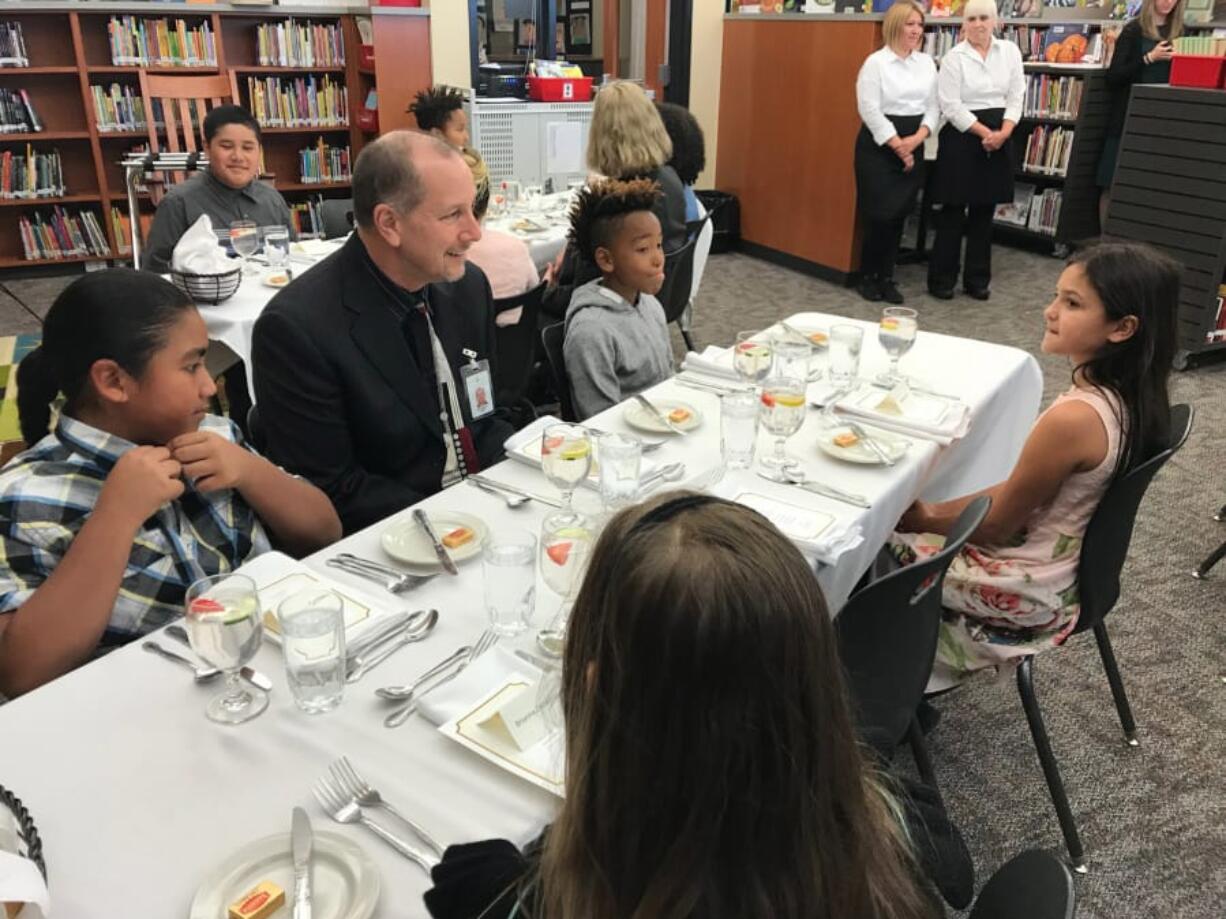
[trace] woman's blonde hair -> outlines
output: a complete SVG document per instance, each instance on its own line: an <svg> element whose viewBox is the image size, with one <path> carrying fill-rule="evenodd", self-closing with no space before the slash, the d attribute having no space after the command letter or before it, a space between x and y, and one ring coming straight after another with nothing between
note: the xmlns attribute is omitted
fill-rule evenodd
<svg viewBox="0 0 1226 919"><path fill-rule="evenodd" d="M589 133L587 157L589 168L608 178L627 179L650 173L667 163L672 155L672 143L656 108L638 85L628 81L619 81L601 89L596 96Z"/></svg>
<svg viewBox="0 0 1226 919"><path fill-rule="evenodd" d="M792 919L933 919L942 912L923 888L896 804L862 754L853 723L829 613L813 572L794 545L761 515L744 506L693 492L671 492L621 512L606 525L595 546L567 628L561 684L566 742L566 795L540 855L540 917L547 919L691 919L696 916Z"/></svg>
<svg viewBox="0 0 1226 919"><path fill-rule="evenodd" d="M892 5L885 13L882 23L882 31L885 46L897 52L897 46L901 43L904 27L912 14L919 13L922 25L925 20L925 14L923 8L913 0L900 0Z"/></svg>
<svg viewBox="0 0 1226 919"><path fill-rule="evenodd" d="M962 15L964 19L974 16L986 16L994 22L999 18L995 0L968 0L962 10Z"/></svg>
<svg viewBox="0 0 1226 919"><path fill-rule="evenodd" d="M1168 16L1164 25L1160 27L1155 22L1156 0L1143 0L1138 18L1143 35L1155 41L1167 40L1172 41L1182 34L1184 15L1185 0L1178 0Z"/></svg>

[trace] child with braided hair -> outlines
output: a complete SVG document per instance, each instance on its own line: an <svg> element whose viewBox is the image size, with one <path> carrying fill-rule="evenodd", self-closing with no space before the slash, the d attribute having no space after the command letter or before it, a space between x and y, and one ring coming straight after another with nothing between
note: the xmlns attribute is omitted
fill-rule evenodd
<svg viewBox="0 0 1226 919"><path fill-rule="evenodd" d="M576 411L581 421L669 377L673 371L673 361L664 310L656 296L664 281L664 257L661 224L652 211L661 193L658 184L646 179L596 181L581 191L571 212L570 244L600 270L601 277L574 289L565 318L564 356Z"/></svg>

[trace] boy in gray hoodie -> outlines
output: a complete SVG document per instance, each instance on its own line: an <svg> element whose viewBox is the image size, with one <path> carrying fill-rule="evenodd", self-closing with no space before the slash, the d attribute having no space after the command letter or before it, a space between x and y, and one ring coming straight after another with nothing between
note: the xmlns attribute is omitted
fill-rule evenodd
<svg viewBox="0 0 1226 919"><path fill-rule="evenodd" d="M581 421L668 378L673 372L673 356L663 308L655 296L665 280L661 225L651 209L661 192L651 180L598 180L580 192L571 214L570 242L600 268L601 277L574 290L565 318L564 357L577 414Z"/></svg>

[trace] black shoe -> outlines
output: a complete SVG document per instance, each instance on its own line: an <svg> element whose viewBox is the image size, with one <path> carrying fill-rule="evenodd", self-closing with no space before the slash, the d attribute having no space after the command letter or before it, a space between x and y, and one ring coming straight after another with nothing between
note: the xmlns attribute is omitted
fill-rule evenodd
<svg viewBox="0 0 1226 919"><path fill-rule="evenodd" d="M879 288L882 299L891 304L900 304L904 303L904 298L892 278L890 279L884 279L879 281Z"/></svg>
<svg viewBox="0 0 1226 919"><path fill-rule="evenodd" d="M929 284L928 289L929 295L941 300L952 300L954 296L954 292L952 288L939 288Z"/></svg>
<svg viewBox="0 0 1226 919"><path fill-rule="evenodd" d="M861 280L858 286L858 292L864 299L870 302L879 302L884 298L877 278L868 276L864 276Z"/></svg>
<svg viewBox="0 0 1226 919"><path fill-rule="evenodd" d="M964 291L967 295L976 300L985 301L990 298L990 289L986 287L964 287Z"/></svg>

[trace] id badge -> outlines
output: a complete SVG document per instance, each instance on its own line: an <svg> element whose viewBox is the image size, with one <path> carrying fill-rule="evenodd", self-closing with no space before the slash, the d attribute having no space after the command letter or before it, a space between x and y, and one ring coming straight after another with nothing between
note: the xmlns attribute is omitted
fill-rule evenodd
<svg viewBox="0 0 1226 919"><path fill-rule="evenodd" d="M495 408L489 360L484 359L476 361L471 361L461 368L461 376L468 400L471 419L477 420L492 414Z"/></svg>

